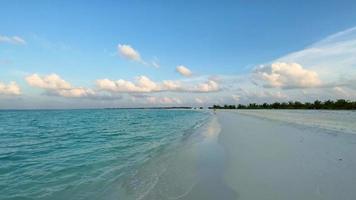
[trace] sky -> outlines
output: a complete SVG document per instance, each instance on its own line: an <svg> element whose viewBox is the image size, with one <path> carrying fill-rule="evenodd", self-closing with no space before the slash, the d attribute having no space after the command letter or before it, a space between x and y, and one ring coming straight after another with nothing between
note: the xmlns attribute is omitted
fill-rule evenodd
<svg viewBox="0 0 356 200"><path fill-rule="evenodd" d="M342 98L352 100L356 100L356 1L208 1L68 1L30 1L2 0L0 6L0 109L73 108L140 107L165 106L210 106L214 104L239 104L281 101L310 101Z"/></svg>

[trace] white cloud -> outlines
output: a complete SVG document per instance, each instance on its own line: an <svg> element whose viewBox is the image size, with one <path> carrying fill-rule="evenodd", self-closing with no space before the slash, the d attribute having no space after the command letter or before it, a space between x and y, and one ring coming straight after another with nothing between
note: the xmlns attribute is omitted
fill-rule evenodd
<svg viewBox="0 0 356 200"><path fill-rule="evenodd" d="M245 75L249 79L240 79L239 76L223 77L219 82L224 93L232 93L240 96L240 102L248 103L251 102L267 102L292 100L305 101L313 101L316 99L335 99L340 98L355 99L356 79L356 43L356 27L340 32L330 36L302 50L288 54L269 63L261 65L251 72L251 76ZM242 91L238 91L237 87L242 88ZM283 93L277 89L284 89Z"/></svg>
<svg viewBox="0 0 356 200"><path fill-rule="evenodd" d="M72 98L87 97L94 97L96 94L93 90L84 88L71 88L69 89L61 89L57 90L49 91L49 94L57 95L59 96Z"/></svg>
<svg viewBox="0 0 356 200"><path fill-rule="evenodd" d="M21 94L21 90L19 86L18 86L16 82L11 82L8 84L7 84L0 82L0 95L19 95Z"/></svg>
<svg viewBox="0 0 356 200"><path fill-rule="evenodd" d="M96 81L97 87L101 90L112 92L136 93L147 92L163 92L167 91L176 92L215 92L219 90L219 85L215 81L209 80L205 82L196 84L191 83L187 83L183 84L182 82L178 81L171 80L167 80L160 82L155 82L145 76L137 76L134 82L129 81L121 79L115 81L107 79L100 79Z"/></svg>
<svg viewBox="0 0 356 200"><path fill-rule="evenodd" d="M157 84L149 79L148 77L144 76L138 76L140 77L136 77L136 81L134 84L133 82L121 79L114 81L107 79L101 79L96 81L97 86L99 89L108 91L113 92L151 92L159 90L159 88Z"/></svg>
<svg viewBox="0 0 356 200"><path fill-rule="evenodd" d="M137 82L137 86L140 88L144 88L148 90L148 91L152 91L159 88L159 86L153 81L148 78L149 77L144 76L140 76L136 78Z"/></svg>
<svg viewBox="0 0 356 200"><path fill-rule="evenodd" d="M309 46L302 50L291 53L277 59L271 62L273 64L265 64L259 67L252 72L252 79L246 82L236 81L227 81L232 84L225 88L234 88L238 85L239 87L244 88L244 92L237 94L241 96L242 101L249 102L256 100L265 101L273 101L289 99L303 101L313 101L316 99L335 99L340 98L355 99L354 91L356 83L356 49L356 27L339 32ZM295 88L292 90L283 90L284 93L274 91L278 88L287 89ZM265 88L259 88L261 84Z"/></svg>
<svg viewBox="0 0 356 200"><path fill-rule="evenodd" d="M69 83L62 79L56 74L52 74L45 76L41 76L37 74L33 74L29 76L28 76L25 78L27 82L30 86L36 87L44 89L51 89L55 90L60 89L69 89L72 87Z"/></svg>
<svg viewBox="0 0 356 200"><path fill-rule="evenodd" d="M181 83L178 81L168 80L166 80L162 82L162 88L166 89L167 90L173 91L176 90L180 90L182 87Z"/></svg>
<svg viewBox="0 0 356 200"><path fill-rule="evenodd" d="M167 80L160 82L153 81L145 76L137 76L133 82L121 79L116 81L105 79L97 80L96 83L97 88L93 89L82 87L75 87L67 81L61 78L59 75L55 74L44 75L33 74L24 78L30 86L42 89L44 89L44 94L51 96L57 96L69 98L107 99L118 99L122 93L130 93L131 99L142 98L157 104L178 104L182 103L181 99L174 97L148 97L141 93L176 92L214 92L218 87L216 82L209 80L199 83L183 83L177 80Z"/></svg>
<svg viewBox="0 0 356 200"><path fill-rule="evenodd" d="M284 88L288 89L295 88L308 88L320 86L321 82L318 75L315 71L304 69L300 64L296 63L291 63L278 62L268 65L262 65L255 69L253 73L256 78L263 81L263 86L266 87Z"/></svg>
<svg viewBox="0 0 356 200"><path fill-rule="evenodd" d="M181 66L177 66L176 69L177 72L186 77L188 77L192 75L192 73L186 66L180 65Z"/></svg>
<svg viewBox="0 0 356 200"><path fill-rule="evenodd" d="M208 80L207 82L198 84L196 88L195 86L195 90L194 88L193 91L200 92L211 92L218 91L219 89L219 84L216 82L212 80Z"/></svg>
<svg viewBox="0 0 356 200"><path fill-rule="evenodd" d="M278 59L276 62L295 62L300 64L304 66L308 66L310 70L316 71L320 77L321 80L326 83L343 83L347 79L351 77L356 77L356 71L356 27L355 27L342 31L327 37L324 39L302 50L295 52L289 54Z"/></svg>
<svg viewBox="0 0 356 200"><path fill-rule="evenodd" d="M118 47L118 51L119 55L120 55L125 58L131 60L135 61L139 61L139 62L141 61L141 57L139 53L139 52L129 45L125 44L119 44Z"/></svg>
<svg viewBox="0 0 356 200"><path fill-rule="evenodd" d="M143 59L142 58L139 52L130 45L126 44L118 44L117 49L118 47L118 54L122 57L126 59L140 63L146 66L150 66L155 68L159 68L160 66L158 59L159 58L154 57L152 61L146 61Z"/></svg>
<svg viewBox="0 0 356 200"><path fill-rule="evenodd" d="M69 83L61 78L58 74L53 74L41 76L37 74L33 74L26 77L25 78L25 79L30 86L45 89L45 94L49 95L66 97L71 98L99 98L104 97L105 96L101 96L91 89L80 87L74 87Z"/></svg>
<svg viewBox="0 0 356 200"><path fill-rule="evenodd" d="M25 45L26 43L26 41L22 38L18 36L4 36L0 35L0 43L2 42L7 43L19 45Z"/></svg>

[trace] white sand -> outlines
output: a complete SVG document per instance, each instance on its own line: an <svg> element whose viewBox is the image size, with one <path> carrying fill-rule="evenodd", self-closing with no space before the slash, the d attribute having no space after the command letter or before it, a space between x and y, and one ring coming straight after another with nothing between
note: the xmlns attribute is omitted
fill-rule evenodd
<svg viewBox="0 0 356 200"><path fill-rule="evenodd" d="M303 116L303 111L298 111L298 117L306 122L301 124L297 119L293 120L293 111L287 111L281 114L276 111L216 111L221 130L219 141L225 151L224 173L223 171L224 181L236 194L236 199L247 200L261 199L266 200L289 200L328 199L332 200L339 199L356 199L356 134L348 134L354 130L349 128L344 133L340 125L346 121L342 119L343 113L335 113L335 118L333 113L327 113L327 119L333 119L333 123L339 126L335 129L324 121L325 113L305 113L306 118L313 119L313 123L308 123ZM353 123L350 117L354 119L356 113L345 112L348 117L349 123ZM347 124L346 127L353 127L355 124ZM288 121L282 120L288 118Z"/></svg>
<svg viewBox="0 0 356 200"><path fill-rule="evenodd" d="M144 165L134 178L125 185L127 196L121 190L117 191L122 199L151 200L165 199L194 200L317 200L356 200L356 135L353 122L356 116L356 112L306 111L257 110L231 111L218 110L208 123L202 127L194 134L187 136L182 144L173 151L168 151Z"/></svg>

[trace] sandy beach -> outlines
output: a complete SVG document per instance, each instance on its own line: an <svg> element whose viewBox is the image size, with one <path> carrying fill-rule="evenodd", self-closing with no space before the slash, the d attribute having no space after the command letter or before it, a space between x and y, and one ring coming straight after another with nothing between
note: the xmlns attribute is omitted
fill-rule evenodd
<svg viewBox="0 0 356 200"><path fill-rule="evenodd" d="M356 136L353 131L354 125L349 124L350 128L342 132L342 129L337 130L338 126L323 126L324 122L323 117L326 113L314 113L314 123L302 123L303 117L294 121L286 121L274 116L293 115L293 111L288 111L278 114L278 111L268 110L270 111L217 111L216 115L221 128L219 136L219 144L224 148L224 166L223 179L227 186L234 191L235 199L247 200L252 199L263 199L267 200L292 199L355 199L356 195L356 170ZM333 113L337 115L347 114L354 117L356 113L341 112ZM325 116L333 117L332 111ZM346 121L339 118L340 124ZM303 112L299 115L309 116ZM339 121L334 121L335 125Z"/></svg>
<svg viewBox="0 0 356 200"><path fill-rule="evenodd" d="M167 156L165 171L156 176L157 180L153 187L146 191L141 199L157 199L214 200L218 199L231 200L253 200L257 199L270 200L314 200L355 199L356 170L356 136L352 122L355 116L354 112L340 111L307 111L285 110L218 110L207 124L189 137L189 142ZM157 165L163 160L156 160L144 167L148 174L157 174L156 170L160 171ZM333 124L326 123L332 119ZM342 119L344 115L348 119Z"/></svg>

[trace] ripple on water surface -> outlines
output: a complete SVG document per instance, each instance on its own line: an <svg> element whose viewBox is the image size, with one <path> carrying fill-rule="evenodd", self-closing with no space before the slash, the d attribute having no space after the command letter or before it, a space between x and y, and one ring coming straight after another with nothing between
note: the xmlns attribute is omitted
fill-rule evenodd
<svg viewBox="0 0 356 200"><path fill-rule="evenodd" d="M200 124L204 123L208 116L207 113L189 110L146 110L104 109L102 110L69 110L15 111L0 111L0 199L14 198L45 199L76 199L101 198L96 195L120 181L121 177L134 172L139 166L161 152L170 144L177 142L186 134L190 132Z"/></svg>

